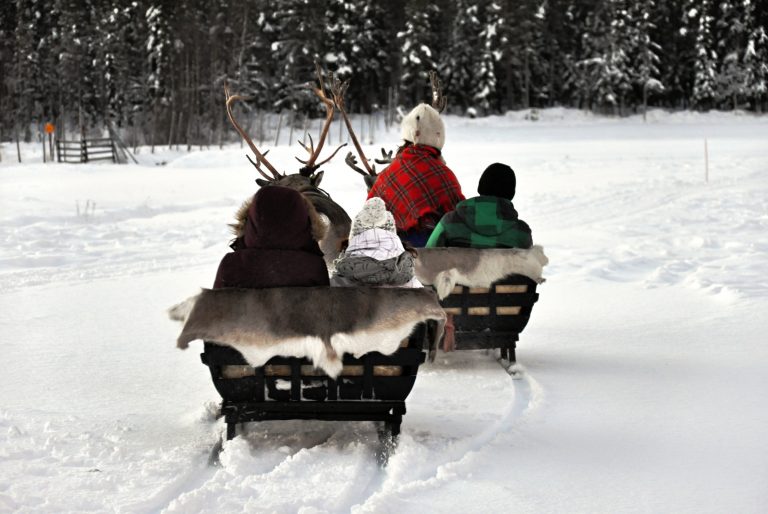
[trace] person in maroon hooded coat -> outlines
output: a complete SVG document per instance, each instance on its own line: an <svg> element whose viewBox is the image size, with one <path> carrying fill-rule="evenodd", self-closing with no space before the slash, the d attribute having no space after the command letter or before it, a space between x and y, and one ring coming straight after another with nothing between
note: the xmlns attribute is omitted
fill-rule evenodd
<svg viewBox="0 0 768 514"><path fill-rule="evenodd" d="M241 207L236 216L237 223L232 225L236 238L231 246L234 251L224 256L219 266L214 284L214 289L231 287L256 288L299 286L329 286L328 270L317 242L323 236L325 226L310 203L296 190L278 186L267 186L259 190L252 199Z"/></svg>

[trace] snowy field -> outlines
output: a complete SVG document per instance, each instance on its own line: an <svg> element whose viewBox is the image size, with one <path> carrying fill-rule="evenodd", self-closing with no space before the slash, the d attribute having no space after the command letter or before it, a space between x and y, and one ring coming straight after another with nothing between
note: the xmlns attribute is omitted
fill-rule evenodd
<svg viewBox="0 0 768 514"><path fill-rule="evenodd" d="M546 110L538 122L525 121L523 113L480 120L449 118L445 157L470 197L485 166L495 161L511 164L519 177L515 205L551 258L539 301L517 348L524 378L514 381L489 353L475 352L444 354L421 370L409 401L399 446L385 469L378 468L373 455L377 437L372 423L272 422L248 425L245 434L224 445L220 467L207 466L209 454L224 426L212 415L218 396L199 357L200 342L183 352L173 346L180 327L166 319L165 308L209 285L230 238L226 225L240 202L255 191L255 174L238 144L211 151L139 153L142 165L42 165L37 145L23 146L25 164L15 164L15 145L3 144L0 182L0 320L3 364L0 376L0 512L238 512L317 513L528 512L759 513L768 505L768 117L713 113L708 115L651 113L647 124L639 116L618 121L565 110ZM366 197L362 179L343 165L343 155L327 168L322 186L353 215ZM295 170L297 146L273 149L268 158L280 168ZM704 137L709 147L709 182L705 182ZM398 137L394 130L382 144L393 149Z"/></svg>

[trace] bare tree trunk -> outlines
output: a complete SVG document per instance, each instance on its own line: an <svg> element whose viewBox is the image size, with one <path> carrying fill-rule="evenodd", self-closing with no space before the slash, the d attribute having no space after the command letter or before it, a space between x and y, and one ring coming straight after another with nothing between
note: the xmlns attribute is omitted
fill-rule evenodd
<svg viewBox="0 0 768 514"><path fill-rule="evenodd" d="M507 95L507 109L512 109L514 105L514 91L513 68L511 59L507 59L506 74L505 80L506 84Z"/></svg>
<svg viewBox="0 0 768 514"><path fill-rule="evenodd" d="M288 146L291 146L293 140L294 124L295 118L295 114L292 110L289 116L289 133Z"/></svg>
<svg viewBox="0 0 768 514"><path fill-rule="evenodd" d="M172 108L171 114L171 118L169 131L168 144L168 148L172 150L174 132L176 121L177 116L176 111Z"/></svg>
<svg viewBox="0 0 768 514"><path fill-rule="evenodd" d="M176 151L178 151L179 147L179 142L180 138L179 134L181 133L181 129L183 125L184 118L184 114L182 110L178 114L177 124L175 134L176 147ZM172 145L169 145L169 149L171 149Z"/></svg>
<svg viewBox="0 0 768 514"><path fill-rule="evenodd" d="M157 103L156 99L153 106L152 117L151 142L151 153L154 154L155 150L155 146L157 126Z"/></svg>
<svg viewBox="0 0 768 514"><path fill-rule="evenodd" d="M373 141L374 125L374 116L371 112L368 116L369 120L369 129L368 138L369 144L373 144L374 140Z"/></svg>
<svg viewBox="0 0 768 514"><path fill-rule="evenodd" d="M265 134L264 131L264 126L265 114L262 110L258 110L259 137L259 146L262 146Z"/></svg>
<svg viewBox="0 0 768 514"><path fill-rule="evenodd" d="M242 91L244 87L245 70L244 67L244 56L247 39L248 17L248 11L249 3L246 1L243 16L243 26L241 34L240 49L238 56L239 89ZM241 148L243 142L241 137Z"/></svg>
<svg viewBox="0 0 768 514"><path fill-rule="evenodd" d="M647 108L647 100L648 96L647 89L647 85L644 85L643 90L643 121L646 122Z"/></svg>
<svg viewBox="0 0 768 514"><path fill-rule="evenodd" d="M526 50L524 61L524 105L526 109L530 108L530 78L529 55Z"/></svg>
<svg viewBox="0 0 768 514"><path fill-rule="evenodd" d="M17 153L18 162L21 163L22 161L20 150L19 134L17 125L14 125L15 131L15 137L16 141Z"/></svg>
<svg viewBox="0 0 768 514"><path fill-rule="evenodd" d="M282 122L282 111L280 111L278 118L278 122L275 139L275 146L278 146L280 133Z"/></svg>
<svg viewBox="0 0 768 514"><path fill-rule="evenodd" d="M218 141L219 149L223 149L223 125L222 116L224 115L218 115L220 116L216 116L217 122L217 137Z"/></svg>
<svg viewBox="0 0 768 514"><path fill-rule="evenodd" d="M246 123L245 130L246 134L250 134L250 130L253 122L253 119L250 112L246 112ZM239 138L240 140L240 148L242 149L244 146L244 142L243 138ZM228 134L229 127L228 127L224 129L224 134Z"/></svg>

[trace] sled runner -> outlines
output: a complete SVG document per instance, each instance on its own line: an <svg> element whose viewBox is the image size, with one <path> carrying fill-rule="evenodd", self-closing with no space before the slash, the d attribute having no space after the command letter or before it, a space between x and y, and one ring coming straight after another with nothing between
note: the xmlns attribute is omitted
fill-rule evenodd
<svg viewBox="0 0 768 514"><path fill-rule="evenodd" d="M523 275L511 275L494 283L489 287L471 287L456 285L450 295L442 299L441 303L446 313L454 315L455 337L454 350L500 348L502 358L512 362L516 361L515 349L519 336L528 323L534 303L538 301L539 295L536 291L537 283Z"/></svg>

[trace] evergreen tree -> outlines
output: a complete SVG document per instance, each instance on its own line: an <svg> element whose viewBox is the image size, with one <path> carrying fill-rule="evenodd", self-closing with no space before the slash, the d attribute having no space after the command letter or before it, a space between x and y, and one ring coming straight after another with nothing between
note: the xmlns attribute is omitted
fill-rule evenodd
<svg viewBox="0 0 768 514"><path fill-rule="evenodd" d="M496 85L491 44L495 35L496 22L486 26L486 10L488 2L471 3L467 0L457 0L456 10L448 55L441 72L445 79L447 93L450 97L449 109L454 105L473 116L478 114L478 109L485 111L490 105L490 100L495 93Z"/></svg>
<svg viewBox="0 0 768 514"><path fill-rule="evenodd" d="M171 73L171 58L173 43L170 25L171 13L167 4L160 3L150 7L146 12L146 21L148 29L148 37L146 43L146 49L148 61L148 68L147 85L150 102L153 106L170 104L171 89L170 85Z"/></svg>
<svg viewBox="0 0 768 514"><path fill-rule="evenodd" d="M640 0L631 7L629 13L630 25L632 32L632 44L633 78L640 88L642 93L642 102L644 116L647 107L649 93L662 92L665 88L659 80L659 55L661 48L652 38L655 26L651 17L655 10L655 0Z"/></svg>
<svg viewBox="0 0 768 514"><path fill-rule="evenodd" d="M695 37L696 31L692 30L688 16L686 5L678 0L657 0L653 14L651 30L651 40L659 43L661 48L657 55L659 59L659 79L664 87L663 97L669 106L681 108L686 108L692 93L694 72L695 54Z"/></svg>
<svg viewBox="0 0 768 514"><path fill-rule="evenodd" d="M108 120L116 122L116 126L133 125L136 114L142 108L146 89L143 79L146 74L144 55L142 49L142 43L146 37L146 29L143 14L137 2L132 2L121 8L116 7L107 11L101 23L104 35L102 46L105 90Z"/></svg>
<svg viewBox="0 0 768 514"><path fill-rule="evenodd" d="M739 98L744 98L747 93L747 68L744 63L744 59L748 35L752 32L751 22L749 12L744 10L744 4L735 0L721 0L718 5L719 13L716 23L718 37L716 47L721 60L716 79L717 88L716 92L718 103L722 105L730 104L734 110L738 108Z"/></svg>
<svg viewBox="0 0 768 514"><path fill-rule="evenodd" d="M98 126L103 119L106 111L104 103L104 76L102 42L98 0L59 0L59 6L61 33L60 44L58 48L62 77L74 77L73 81L65 79L62 89L62 103L70 121L76 121L81 130L86 131L89 127Z"/></svg>
<svg viewBox="0 0 768 514"><path fill-rule="evenodd" d="M352 64L352 49L355 43L357 26L357 21L360 15L357 11L357 4L351 0L329 0L325 15L326 19L326 43L324 47L325 54L323 60L328 70L334 73L341 80L347 80L353 75Z"/></svg>
<svg viewBox="0 0 768 514"><path fill-rule="evenodd" d="M473 67L474 83L471 93L474 106L484 114L495 110L494 106L498 105L497 91L496 64L501 58L501 52L497 51L500 35L500 29L502 24L501 7L492 0L479 5L482 26L476 60Z"/></svg>
<svg viewBox="0 0 768 514"><path fill-rule="evenodd" d="M243 28L242 39L243 46L239 50L236 83L239 92L249 98L249 103L258 109L269 109L274 93L270 87L274 80L274 66L272 60L271 41L274 36L274 31L268 3L262 0L257 0L247 3Z"/></svg>
<svg viewBox="0 0 768 514"><path fill-rule="evenodd" d="M600 9L589 16L587 31L584 35L584 45L587 57L576 64L584 71L584 86L591 101L599 107L612 107L614 113L622 113L626 96L632 90L632 83L629 56L631 49L631 42L627 20L628 13L624 7L624 2L617 0L607 0Z"/></svg>
<svg viewBox="0 0 768 514"><path fill-rule="evenodd" d="M273 56L276 66L275 80L270 87L276 92L274 105L278 110L285 109L295 112L318 112L317 100L307 85L315 76L314 62L319 59L323 25L324 6L316 2L312 4L307 0L285 0L276 4L272 13L275 39L272 44Z"/></svg>
<svg viewBox="0 0 768 514"><path fill-rule="evenodd" d="M0 10L0 115L0 142L6 137L10 137L10 129L15 120L16 105L18 100L15 94L18 86L14 70L15 60L18 54L15 32L17 15L16 4L12 2L5 8Z"/></svg>
<svg viewBox="0 0 768 514"><path fill-rule="evenodd" d="M768 92L768 37L765 26L755 19L755 6L748 0L743 0L746 14L750 17L753 24L752 30L748 35L743 61L746 69L745 84L745 94L752 104L752 108L759 112L763 111L763 103Z"/></svg>
<svg viewBox="0 0 768 514"><path fill-rule="evenodd" d="M53 102L53 85L58 81L52 74L55 70L56 23L54 10L49 9L42 0L20 0L17 4L17 24L15 29L16 51L14 73L16 78L14 82L17 108L16 118L37 124L37 131L43 122L54 117ZM31 127L25 123L24 140L30 142L32 134Z"/></svg>
<svg viewBox="0 0 768 514"><path fill-rule="evenodd" d="M358 36L357 45L353 46L353 68L355 75L360 75L360 80L355 80L356 84L350 84L350 92L359 91L358 95L364 110L371 110L382 104L386 98L386 92L391 83L392 67L388 57L390 52L396 48L396 33L388 25L388 19L386 9L380 2L371 2L367 0L358 0L361 22L360 32Z"/></svg>
<svg viewBox="0 0 768 514"><path fill-rule="evenodd" d="M384 100L387 89L391 82L392 69L389 58L390 50L393 46L394 34L390 34L387 13L380 3L363 0L330 0L326 13L328 38L327 44L328 48L324 59L330 69L342 80L352 78L347 95L350 110L369 110Z"/></svg>
<svg viewBox="0 0 768 514"><path fill-rule="evenodd" d="M545 20L551 11L547 2L539 0L506 0L503 9L504 20L501 29L501 38L497 51L501 57L497 72L504 98L500 99L508 108L517 107L527 108L539 102L549 103L552 99L549 77L545 68L545 62L553 55L545 56L546 45L558 46L558 40L553 37L547 41L544 28Z"/></svg>
<svg viewBox="0 0 768 514"><path fill-rule="evenodd" d="M710 13L711 5L709 0L700 0L698 9L694 7L689 10L688 16L695 25L696 29L696 41L695 45L696 57L694 69L694 83L691 101L694 106L704 110L711 107L715 97L715 83L716 71L715 66L717 58L717 54L713 48L711 26L713 19Z"/></svg>
<svg viewBox="0 0 768 514"><path fill-rule="evenodd" d="M589 57L589 38L584 36L587 32L593 9L592 2L569 0L547 0L541 7L543 18L542 52L547 78L547 90L553 100L566 104L585 107L589 105L590 97L589 75L582 61Z"/></svg>
<svg viewBox="0 0 768 514"><path fill-rule="evenodd" d="M434 3L423 0L410 0L405 7L405 29L397 34L400 47L401 62L399 86L401 97L405 104L410 106L426 101L429 97L429 71L438 69L440 60L439 49L441 45L440 38L441 11Z"/></svg>

